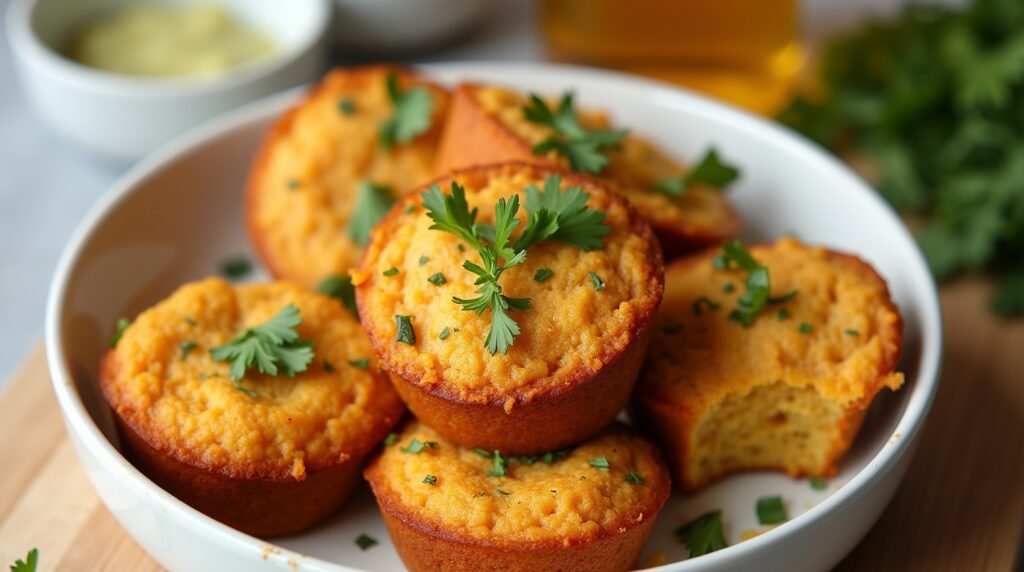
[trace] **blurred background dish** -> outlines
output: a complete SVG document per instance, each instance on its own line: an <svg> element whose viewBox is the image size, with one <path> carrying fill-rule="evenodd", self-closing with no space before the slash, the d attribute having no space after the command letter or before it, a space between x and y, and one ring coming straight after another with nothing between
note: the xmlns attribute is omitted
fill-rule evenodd
<svg viewBox="0 0 1024 572"><path fill-rule="evenodd" d="M12 0L7 13L6 27L24 97L44 121L60 135L97 155L118 160L135 160L178 133L248 101L315 79L324 67L322 38L331 18L329 0L297 0L285 3L272 0L217 0L209 5L238 21L237 27L251 28L265 34L274 47L273 52L249 62L237 61L235 65L220 68L220 73L177 77L145 77L111 72L81 64L65 55L77 36L116 12L134 3L124 0L93 0L74 2L55 0ZM184 7L186 2L167 2L163 10L150 9L165 16L163 24L151 25L152 31L139 37L141 44L123 49L141 52L161 41L156 31L168 25L181 28L184 18L175 21L171 7ZM179 40L195 45L200 37L182 35ZM223 24L212 32L223 34L233 28ZM176 51L154 46L169 58Z"/></svg>
<svg viewBox="0 0 1024 572"><path fill-rule="evenodd" d="M339 47L357 50L368 55L409 53L413 50L438 45L477 24L492 0L334 0L335 9L334 40Z"/></svg>

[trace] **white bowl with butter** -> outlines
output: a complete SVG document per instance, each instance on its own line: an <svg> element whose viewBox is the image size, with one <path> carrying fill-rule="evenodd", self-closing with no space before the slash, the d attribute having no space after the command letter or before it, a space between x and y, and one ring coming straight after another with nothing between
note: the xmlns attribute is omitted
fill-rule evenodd
<svg viewBox="0 0 1024 572"><path fill-rule="evenodd" d="M140 13L131 0L12 0L7 13L6 34L11 44L16 73L26 99L44 121L65 138L98 155L118 160L135 160L176 135L208 119L254 99L316 79L324 68L324 36L332 14L329 0L200 0L161 0ZM181 51L167 48L183 41ZM92 64L78 62L72 55Z"/></svg>

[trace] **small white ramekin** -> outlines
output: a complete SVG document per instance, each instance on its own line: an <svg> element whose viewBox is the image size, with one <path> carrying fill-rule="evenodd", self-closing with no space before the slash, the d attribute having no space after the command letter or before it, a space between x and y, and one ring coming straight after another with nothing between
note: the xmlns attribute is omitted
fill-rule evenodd
<svg viewBox="0 0 1024 572"><path fill-rule="evenodd" d="M241 21L267 33L277 45L274 54L211 78L145 78L105 72L76 63L60 52L83 23L126 4L130 0L11 0L7 13L6 34L10 42L16 73L25 98L40 117L63 137L96 154L118 160L135 160L186 129L249 101L315 79L324 70L324 36L332 17L330 0L215 0Z"/></svg>

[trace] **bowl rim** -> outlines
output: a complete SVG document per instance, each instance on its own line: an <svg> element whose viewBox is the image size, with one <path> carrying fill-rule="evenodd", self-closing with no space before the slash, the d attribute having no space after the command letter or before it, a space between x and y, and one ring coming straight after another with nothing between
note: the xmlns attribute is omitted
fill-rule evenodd
<svg viewBox="0 0 1024 572"><path fill-rule="evenodd" d="M123 96L146 97L188 96L203 93L221 92L254 82L279 72L311 50L324 38L332 19L332 5L330 0L310 0L314 21L307 35L285 49L277 50L267 57L240 64L213 76L155 77L139 76L99 70L77 62L59 53L40 38L32 25L32 16L41 0L11 0L6 12L6 27L13 55L25 62L80 89ZM216 6L225 7L221 1L212 0Z"/></svg>
<svg viewBox="0 0 1024 572"><path fill-rule="evenodd" d="M846 484L810 509L759 536L698 558L669 563L655 569L680 572L714 568L752 556L756 552L795 537L803 529L830 518L837 509L855 502L894 468L902 457L911 452L937 391L941 366L943 328L937 286L910 231L877 192L839 160L805 137L766 119L668 83L614 71L562 64L473 61L419 65L424 72L436 75L440 83L448 83L454 78L471 77L482 68L499 68L502 76L547 75L571 83L573 78L598 83L632 83L649 92L649 97L683 100L693 110L713 113L748 132L768 133L775 144L784 145L789 153L826 170L827 176L849 179L889 217L883 224L893 225L914 248L912 259L904 262L913 282L923 284L927 297L920 301L920 362L905 406L888 441ZM109 212L164 166L194 151L197 146L253 121L263 119L286 108L306 87L302 87L253 102L180 135L146 157L119 178L91 209L69 239L54 272L46 305L45 342L50 377L67 425L103 464L121 471L120 483L140 495L149 495L164 510L232 546L259 556L266 541L241 533L202 514L158 487L128 462L104 436L86 410L67 369L60 326L70 276L85 243L100 226ZM302 558L304 564L327 570L358 570L350 566L300 554L279 546L281 552L272 554L270 560Z"/></svg>

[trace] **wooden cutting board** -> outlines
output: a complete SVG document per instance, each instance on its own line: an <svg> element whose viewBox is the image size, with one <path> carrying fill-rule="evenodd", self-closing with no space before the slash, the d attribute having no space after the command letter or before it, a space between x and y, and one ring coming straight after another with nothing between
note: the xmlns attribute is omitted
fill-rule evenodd
<svg viewBox="0 0 1024 572"><path fill-rule="evenodd" d="M942 294L946 339L942 382L914 460L895 499L869 534L837 570L925 571L1012 570L1024 532L1024 337L1024 320L1001 322L989 315L985 307L989 286L979 281L963 281L945 287ZM160 569L123 530L97 498L68 441L48 376L41 347L32 354L0 398L0 448L4 464L0 474L0 570L35 546L40 550L40 570L102 570L143 572Z"/></svg>

